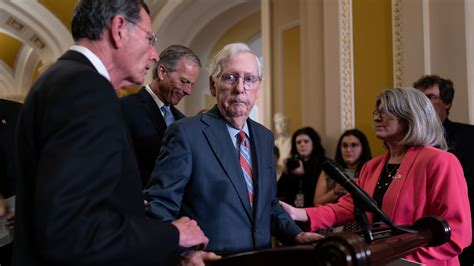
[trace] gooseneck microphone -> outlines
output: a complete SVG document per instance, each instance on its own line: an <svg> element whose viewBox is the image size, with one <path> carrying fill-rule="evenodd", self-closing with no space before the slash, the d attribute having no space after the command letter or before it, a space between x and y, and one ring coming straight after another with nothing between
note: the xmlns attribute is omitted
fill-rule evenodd
<svg viewBox="0 0 474 266"><path fill-rule="evenodd" d="M346 175L335 161L328 159L322 164L322 168L328 176L344 187L344 189L352 195L355 204L361 204L357 206L373 213L374 214L379 216L383 222L393 228L403 232L416 232L415 230L407 228L403 228L394 224L392 220L378 207L376 201L355 183L354 180Z"/></svg>

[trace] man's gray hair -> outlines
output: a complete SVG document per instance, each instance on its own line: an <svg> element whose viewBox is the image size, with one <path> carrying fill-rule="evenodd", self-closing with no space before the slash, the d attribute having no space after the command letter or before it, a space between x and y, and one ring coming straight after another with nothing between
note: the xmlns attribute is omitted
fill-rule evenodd
<svg viewBox="0 0 474 266"><path fill-rule="evenodd" d="M159 66L163 66L167 72L171 73L176 71L176 66L178 61L182 59L186 59L197 65L201 68L201 63L199 57L189 48L184 46L178 45L171 45L162 51L159 56L160 60L154 64L153 71L153 80L157 79L158 75Z"/></svg>
<svg viewBox="0 0 474 266"><path fill-rule="evenodd" d="M120 15L124 16L127 21L134 24L138 23L140 19L140 11L142 7L149 14L149 8L143 0L80 0L75 7L71 24L71 30L73 38L76 41L82 38L93 40L100 40L104 31L110 23L113 17Z"/></svg>
<svg viewBox="0 0 474 266"><path fill-rule="evenodd" d="M444 150L448 148L444 136L444 131L440 120L430 100L420 91L413 88L395 88L393 89L387 89L383 91L377 96L376 105L377 110L380 106L385 113L396 117L407 125L407 130L406 134L399 144L406 148L422 146L432 146Z"/></svg>
<svg viewBox="0 0 474 266"><path fill-rule="evenodd" d="M225 46L223 49L218 52L211 62L209 70L211 77L215 82L222 73L223 69L222 65L233 56L240 53L250 53L254 56L257 63L257 74L259 79L262 80L263 71L261 62L259 58L255 54L246 44L242 43L233 43Z"/></svg>

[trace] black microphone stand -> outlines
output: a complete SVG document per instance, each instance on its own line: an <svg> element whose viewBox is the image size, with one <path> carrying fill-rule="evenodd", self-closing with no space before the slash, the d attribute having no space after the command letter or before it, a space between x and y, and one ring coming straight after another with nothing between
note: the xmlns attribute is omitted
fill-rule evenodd
<svg viewBox="0 0 474 266"><path fill-rule="evenodd" d="M377 205L374 199L358 186L351 178L347 177L338 164L331 160L326 160L322 165L323 170L337 182L343 186L352 196L354 207L354 213L356 220L361 227L363 235L367 243L369 244L374 241L375 237L369 224L366 212L370 212L379 217L383 223L389 226L392 235L398 235L402 233L416 233L417 231L411 228L399 226L393 223L393 222Z"/></svg>
<svg viewBox="0 0 474 266"><path fill-rule="evenodd" d="M367 211L368 211L360 201L354 198L353 197L354 207L354 213L357 224L358 223L360 227L365 240L368 244L372 243L374 240L374 236L370 226L366 212Z"/></svg>
<svg viewBox="0 0 474 266"><path fill-rule="evenodd" d="M409 227L401 226L395 224L382 210L377 208L377 211L372 210L374 209L369 208L362 202L355 197L353 197L354 209L354 213L356 220L360 227L365 240L368 244L372 243L376 238L369 223L366 212L370 212L380 217L382 222L388 226L390 230L390 235L395 236L404 233L417 233L417 230Z"/></svg>

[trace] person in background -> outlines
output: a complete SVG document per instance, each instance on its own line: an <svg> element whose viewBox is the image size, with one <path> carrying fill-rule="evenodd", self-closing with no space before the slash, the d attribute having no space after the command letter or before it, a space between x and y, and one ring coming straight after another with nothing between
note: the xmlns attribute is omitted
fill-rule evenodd
<svg viewBox="0 0 474 266"><path fill-rule="evenodd" d="M454 154L459 160L463 168L464 174L468 187L468 193L471 210L474 206L474 126L470 125L451 121L448 116L453 102L455 92L453 82L448 79L444 79L436 75L427 75L422 77L414 83L414 87L422 91L430 100L443 124L445 138L448 145L448 151ZM474 245L468 246L459 257L461 265L474 265ZM474 212L471 212L471 220L474 220ZM474 229L474 224L472 228Z"/></svg>
<svg viewBox="0 0 474 266"><path fill-rule="evenodd" d="M361 170L363 165L372 158L370 147L367 138L364 133L357 129L352 129L350 130L346 130L341 136L338 141L336 151L335 160L344 170L344 171L349 177L357 179ZM322 171L318 179L315 192L314 201L314 206L337 202L340 196L344 195L345 191L343 187L335 182L332 178Z"/></svg>
<svg viewBox="0 0 474 266"><path fill-rule="evenodd" d="M135 94L123 97L120 100L125 119L135 151L140 171L143 188L148 183L149 177L153 169L161 147L162 138L165 131L169 124L185 117L175 106L186 96L191 94L192 88L198 78L201 65L200 59L195 55L191 49L180 45L171 45L162 51L159 56L160 61L155 64L153 68L153 81Z"/></svg>
<svg viewBox="0 0 474 266"><path fill-rule="evenodd" d="M368 161L361 170L358 181L361 188L374 198L378 205L397 225L408 225L425 216L438 216L447 221L451 229L451 236L447 243L434 247L422 247L404 258L428 265L459 265L458 256L472 241L471 218L466 183L460 163L454 155L445 151L447 147L444 137L441 123L430 101L419 91L413 88L395 88L382 91L377 98L373 115L373 121L376 136L383 141L388 150L386 154ZM312 231L344 224L354 220L354 206L352 196L346 193L337 203L303 209L297 209L285 203L281 203L294 219L307 222ZM381 222L380 218L369 213L368 218L370 223Z"/></svg>
<svg viewBox="0 0 474 266"><path fill-rule="evenodd" d="M5 219L6 229L13 230L15 221L15 210L14 206L11 206L4 200L9 198L13 201L16 191L16 186L17 174L14 155L14 136L19 114L22 107L21 103L4 99L0 99L0 219ZM5 266L10 266L13 249L13 244L9 236L5 236L5 238L0 239L0 265Z"/></svg>
<svg viewBox="0 0 474 266"><path fill-rule="evenodd" d="M234 43L225 46L211 61L209 79L211 95L216 98L217 104L208 112L178 121L170 126L165 134L160 155L147 188L143 192L148 203L148 212L151 217L164 221L172 221L184 214L196 220L209 238L209 244L205 250L213 251L220 255L227 255L271 247L271 236L274 235L281 241L288 244L318 239L321 235L304 233L300 229L280 206L276 194L275 165L273 152L274 142L272 132L248 117L261 91L262 67L259 59L245 43Z"/></svg>
<svg viewBox="0 0 474 266"><path fill-rule="evenodd" d="M17 131L17 157L20 170L17 185L15 236L13 262L14 266L87 265L142 265L177 265L181 248L206 245L208 240L194 220L184 217L172 223L165 223L150 219L145 216L139 171L115 89L142 83L147 71L158 58L155 48L156 36L152 31L149 9L143 0L81 0L76 5L72 20L71 30L75 44L42 74L34 84L29 92L20 115ZM185 254L187 263L215 258L211 254L198 251Z"/></svg>
<svg viewBox="0 0 474 266"><path fill-rule="evenodd" d="M291 139L291 157L285 161L283 172L278 182L278 186L277 191L279 199L287 203L297 207L309 207L313 206L314 195L319 176L322 170L321 165L326 160L325 151L321 143L321 139L318 133L312 127L305 127L297 130L293 135Z"/></svg>

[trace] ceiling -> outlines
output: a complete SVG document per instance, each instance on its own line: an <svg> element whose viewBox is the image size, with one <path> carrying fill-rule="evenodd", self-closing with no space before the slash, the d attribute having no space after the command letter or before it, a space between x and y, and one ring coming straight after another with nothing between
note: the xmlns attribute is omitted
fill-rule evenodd
<svg viewBox="0 0 474 266"><path fill-rule="evenodd" d="M26 1L0 1L0 98L8 98L22 101L32 83L43 70L52 63L73 44L69 29L73 9L77 0L30 0ZM157 49L176 43L189 46L198 53L198 56L207 58L208 54L213 48L214 44L227 30L240 21L260 10L260 0L145 0L150 7L153 28L157 33L159 37Z"/></svg>

